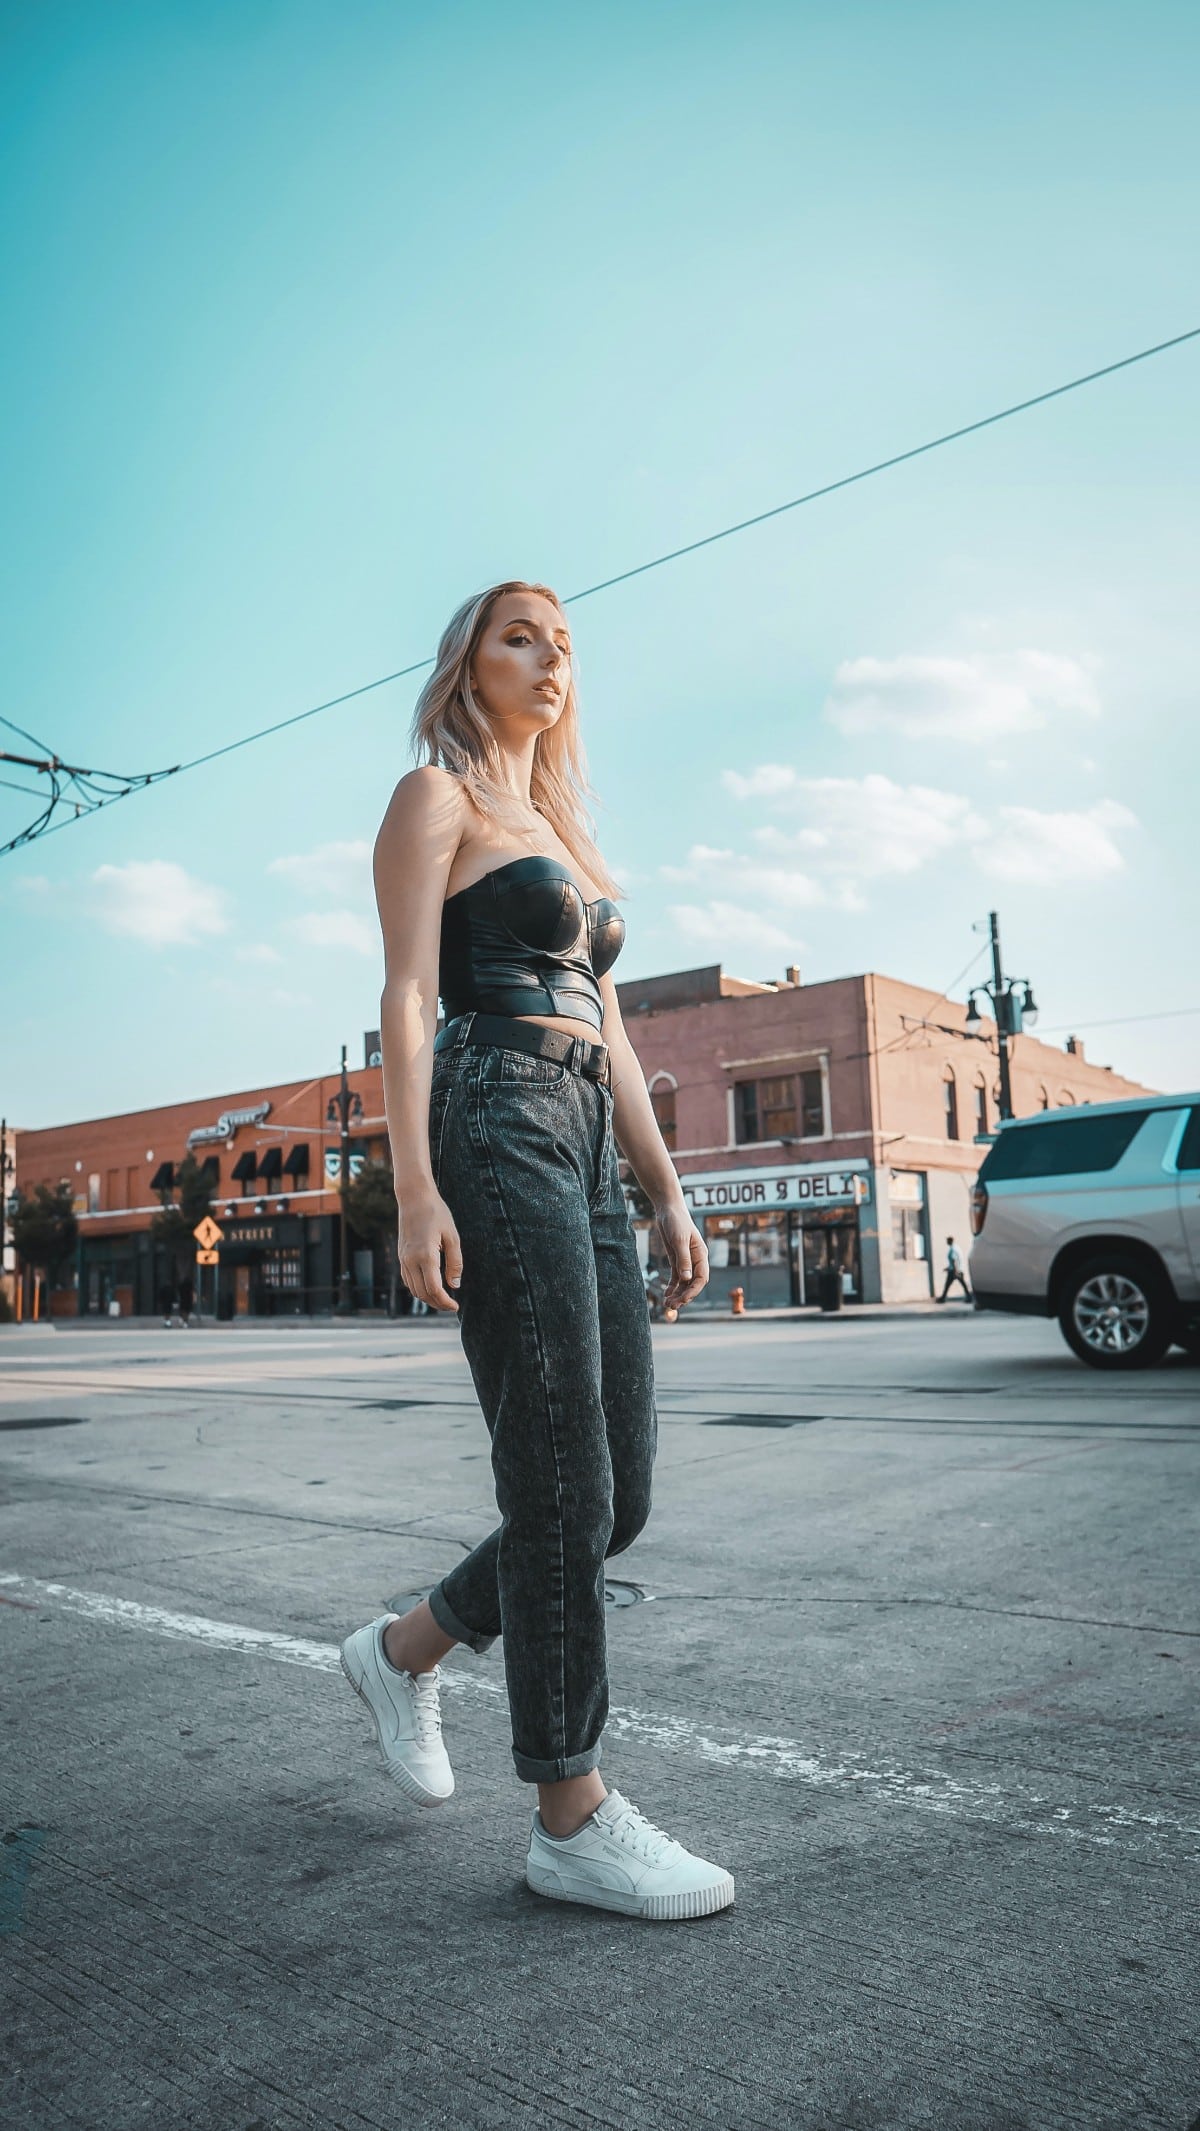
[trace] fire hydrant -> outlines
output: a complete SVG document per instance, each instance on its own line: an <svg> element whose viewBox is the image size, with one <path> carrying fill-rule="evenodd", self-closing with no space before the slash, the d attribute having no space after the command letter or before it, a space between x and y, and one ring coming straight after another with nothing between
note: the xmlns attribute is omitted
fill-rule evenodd
<svg viewBox="0 0 1200 2131"><path fill-rule="evenodd" d="M731 1305L731 1314L736 1317L745 1314L744 1290L740 1285L729 1290L729 1297Z"/></svg>

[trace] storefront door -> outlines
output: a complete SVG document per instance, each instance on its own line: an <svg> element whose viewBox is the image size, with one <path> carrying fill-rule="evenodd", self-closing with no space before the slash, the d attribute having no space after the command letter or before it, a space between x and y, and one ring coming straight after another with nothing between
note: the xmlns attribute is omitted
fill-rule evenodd
<svg viewBox="0 0 1200 2131"><path fill-rule="evenodd" d="M804 1289L806 1303L816 1304L819 1297L819 1274L829 1269L836 1269L842 1276L843 1298L846 1303L862 1300L858 1228L856 1221L805 1222L803 1236Z"/></svg>

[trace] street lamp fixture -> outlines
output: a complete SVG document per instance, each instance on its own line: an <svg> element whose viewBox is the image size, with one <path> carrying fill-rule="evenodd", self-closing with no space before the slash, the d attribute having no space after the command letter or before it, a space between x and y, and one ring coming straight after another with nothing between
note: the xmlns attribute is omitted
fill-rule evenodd
<svg viewBox="0 0 1200 2131"><path fill-rule="evenodd" d="M990 1003L996 1024L1000 1083L999 1116L1003 1121L1013 1118L1009 1041L1022 1031L1025 1024L1035 1022L1038 1012L1030 980L1005 977L1002 967L997 913L990 912L988 923L993 966L993 982L973 989L969 997L965 1026L968 1034L976 1035L981 1023L978 995Z"/></svg>

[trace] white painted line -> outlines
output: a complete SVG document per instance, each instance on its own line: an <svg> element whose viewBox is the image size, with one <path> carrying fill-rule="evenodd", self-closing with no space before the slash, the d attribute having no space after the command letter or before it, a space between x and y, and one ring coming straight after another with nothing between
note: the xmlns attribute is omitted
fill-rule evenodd
<svg viewBox="0 0 1200 2131"><path fill-rule="evenodd" d="M727 1729L722 1738L689 1719L612 1706L607 1723L611 1735L733 1770L758 1771L811 1789L856 1794L862 1798L954 1818L981 1820L1032 1835L1054 1834L1094 1845L1144 1851L1200 1841L1200 1828L1165 1810L1142 1814L1125 1805L1095 1802L1061 1805L1017 1777L991 1783L964 1782L942 1770L914 1772L872 1762L822 1760L788 1737L745 1735ZM103 1623L323 1672L339 1671L339 1646L166 1609L13 1574L0 1574L0 1588ZM442 1668L442 1683L450 1694L507 1703L505 1686L478 1673Z"/></svg>

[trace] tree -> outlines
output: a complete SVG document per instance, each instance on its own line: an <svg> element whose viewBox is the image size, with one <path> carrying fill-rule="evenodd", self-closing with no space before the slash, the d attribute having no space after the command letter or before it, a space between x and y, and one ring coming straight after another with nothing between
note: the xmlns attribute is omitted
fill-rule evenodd
<svg viewBox="0 0 1200 2131"><path fill-rule="evenodd" d="M74 1252L78 1234L78 1224L72 1204L72 1186L67 1182L61 1182L53 1188L44 1183L37 1184L31 1194L19 1193L17 1206L11 1216L13 1241L18 1255L24 1263L45 1275L50 1285L55 1285L59 1274Z"/></svg>
<svg viewBox="0 0 1200 2131"><path fill-rule="evenodd" d="M351 1176L347 1186L345 1202L347 1218L354 1232L370 1247L382 1244L388 1281L389 1315L396 1315L396 1289L398 1274L395 1245L398 1233L398 1215L393 1172L388 1164L375 1161L365 1163L357 1176Z"/></svg>
<svg viewBox="0 0 1200 2131"><path fill-rule="evenodd" d="M178 1205L174 1201L170 1187L159 1190L162 1210L151 1218L151 1233L168 1258L177 1279L190 1270L194 1260L196 1245L193 1229L212 1211L213 1187L210 1174L189 1152L180 1164L177 1177Z"/></svg>

